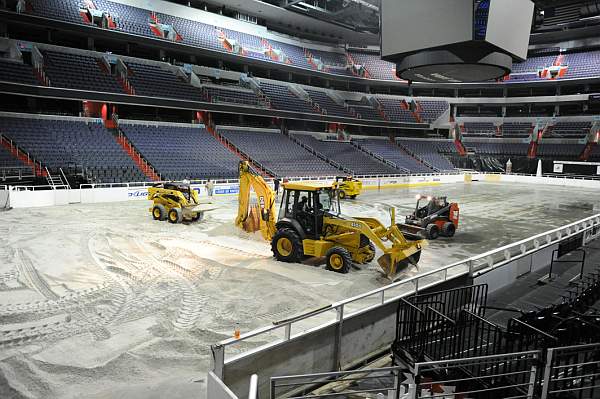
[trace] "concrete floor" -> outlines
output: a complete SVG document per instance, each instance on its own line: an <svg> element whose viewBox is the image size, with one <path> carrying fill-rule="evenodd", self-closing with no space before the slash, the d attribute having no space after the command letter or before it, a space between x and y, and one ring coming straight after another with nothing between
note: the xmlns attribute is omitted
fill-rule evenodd
<svg viewBox="0 0 600 399"><path fill-rule="evenodd" d="M114 204L76 205L49 208L21 209L0 213L0 398L205 398L205 376L211 360L209 345L231 336L237 323L243 332L388 284L375 263L343 275L327 271L321 266L283 264L272 260L269 245L256 236L237 231L233 224L237 203L236 198L221 198L219 210L211 212L204 223L193 225L174 225L152 221L145 201ZM407 270L402 277L433 269L596 213L600 210L600 199L594 191L475 182L414 190L369 191L356 200L342 203L345 215L376 216L388 224L387 204L398 207L400 216L413 210L415 194L442 194L461 204L461 225L455 238L432 241L422 256L419 267Z"/></svg>

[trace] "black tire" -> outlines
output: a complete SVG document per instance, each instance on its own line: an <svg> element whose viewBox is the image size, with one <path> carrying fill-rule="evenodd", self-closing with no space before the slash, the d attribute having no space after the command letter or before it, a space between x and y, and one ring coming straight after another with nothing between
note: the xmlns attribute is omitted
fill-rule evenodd
<svg viewBox="0 0 600 399"><path fill-rule="evenodd" d="M437 225L435 224L431 224L426 227L427 237L427 239L432 240L434 240L438 238L439 236L439 229Z"/></svg>
<svg viewBox="0 0 600 399"><path fill-rule="evenodd" d="M161 221L165 220L167 216L167 212L165 207L161 204L158 204L154 206L152 211L153 219Z"/></svg>
<svg viewBox="0 0 600 399"><path fill-rule="evenodd" d="M357 195L353 195L349 197L352 199L356 199Z"/></svg>
<svg viewBox="0 0 600 399"><path fill-rule="evenodd" d="M348 273L352 266L352 258L350 252L346 249L342 247L333 247L327 251L326 255L327 263L327 269L339 273L344 274Z"/></svg>
<svg viewBox="0 0 600 399"><path fill-rule="evenodd" d="M365 264L370 262L373 261L376 255L376 250L375 245L371 242L369 242L369 248L373 253L374 254L365 260Z"/></svg>
<svg viewBox="0 0 600 399"><path fill-rule="evenodd" d="M442 234L446 237L452 237L455 235L456 229L455 225L451 222L446 222L443 226L442 230Z"/></svg>
<svg viewBox="0 0 600 399"><path fill-rule="evenodd" d="M183 219L182 212L183 211L179 208L173 208L169 211L168 216L168 221L173 224L181 223Z"/></svg>
<svg viewBox="0 0 600 399"><path fill-rule="evenodd" d="M197 222L202 220L203 218L203 214L202 212L198 212L195 217L194 215L191 220L193 222Z"/></svg>
<svg viewBox="0 0 600 399"><path fill-rule="evenodd" d="M340 199L344 199L346 198L346 194L345 191L341 190L339 190L339 197Z"/></svg>
<svg viewBox="0 0 600 399"><path fill-rule="evenodd" d="M271 247L274 257L279 261L291 263L300 263L304 257L303 245L299 235L297 234L295 230L288 228L280 228L272 238Z"/></svg>

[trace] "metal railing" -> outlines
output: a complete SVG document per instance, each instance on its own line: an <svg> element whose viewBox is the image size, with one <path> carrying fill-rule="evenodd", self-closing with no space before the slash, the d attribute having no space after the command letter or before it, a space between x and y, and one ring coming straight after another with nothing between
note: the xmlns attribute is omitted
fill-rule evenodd
<svg viewBox="0 0 600 399"><path fill-rule="evenodd" d="M533 399L536 386L536 381L538 373L538 362L541 357L540 351L529 351L506 354L417 363L414 372L416 379L416 389L412 398L427 399L441 399L445 397L476 397L482 399L513 398L522 398ZM446 388L446 396L435 392L434 388Z"/></svg>
<svg viewBox="0 0 600 399"><path fill-rule="evenodd" d="M258 376L254 373L251 377L249 387L248 399L258 399Z"/></svg>
<svg viewBox="0 0 600 399"><path fill-rule="evenodd" d="M344 319L370 311L453 278L465 275L477 276L537 252L542 249L558 243L574 235L600 226L600 214L515 242L491 251L426 272L356 296L292 318L243 334L238 338L231 338L220 342L212 346L214 357L214 372L222 378L225 364L244 357L252 353L289 341L292 337L300 335L335 324L340 332ZM235 356L227 357L226 350L237 345ZM268 343L258 347L252 344L253 340ZM244 350L239 347L240 343L246 343ZM338 358L340 352L338 347Z"/></svg>
<svg viewBox="0 0 600 399"><path fill-rule="evenodd" d="M270 377L270 399L282 398L291 399L354 397L373 397L377 394L382 394L389 398L388 393L393 392L399 393L403 377L401 366L372 369L364 369L349 371L318 373L277 377Z"/></svg>
<svg viewBox="0 0 600 399"><path fill-rule="evenodd" d="M587 398L597 398L600 394L600 343L588 345L562 347L549 349L547 353L547 358L544 370L542 394L542 398L546 398L550 399L566 397Z"/></svg>
<svg viewBox="0 0 600 399"><path fill-rule="evenodd" d="M0 170L0 180L5 181L10 179L14 179L21 180L24 178L35 178L35 172L34 167L2 167Z"/></svg>

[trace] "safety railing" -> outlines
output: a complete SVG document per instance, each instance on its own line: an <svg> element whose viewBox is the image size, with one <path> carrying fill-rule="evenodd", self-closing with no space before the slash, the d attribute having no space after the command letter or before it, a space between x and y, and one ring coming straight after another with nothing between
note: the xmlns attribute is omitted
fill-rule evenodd
<svg viewBox="0 0 600 399"><path fill-rule="evenodd" d="M378 394L382 394L389 398L388 393L399 391L404 378L401 366L372 369L364 369L349 371L295 375L279 377L270 377L270 399L285 398L305 399L348 397L374 397Z"/></svg>
<svg viewBox="0 0 600 399"><path fill-rule="evenodd" d="M21 180L24 178L31 178L35 177L34 167L4 167L0 169L0 180L5 181L10 179L14 179Z"/></svg>
<svg viewBox="0 0 600 399"><path fill-rule="evenodd" d="M502 247L494 250L423 273L324 307L250 332L244 333L238 338L231 338L213 345L214 372L222 378L225 364L259 351L264 350L287 341L294 337L335 324L340 332L345 319L370 311L453 278L465 275L476 276L503 266L510 262L533 254L542 249L558 243L565 239L600 226L600 214L598 214ZM228 356L226 350L236 348L235 354ZM252 342L267 342L267 344L257 345Z"/></svg>
<svg viewBox="0 0 600 399"><path fill-rule="evenodd" d="M587 345L553 348L548 350L543 379L542 398L552 399L576 397L579 398L597 398L600 394L600 343Z"/></svg>
<svg viewBox="0 0 600 399"><path fill-rule="evenodd" d="M509 398L522 398L533 399L535 391L538 372L538 362L541 357L540 351L529 351L506 354L418 363L414 369L416 388L411 399L435 399L447 397L475 397L484 399ZM437 389L443 389L447 396L441 395Z"/></svg>

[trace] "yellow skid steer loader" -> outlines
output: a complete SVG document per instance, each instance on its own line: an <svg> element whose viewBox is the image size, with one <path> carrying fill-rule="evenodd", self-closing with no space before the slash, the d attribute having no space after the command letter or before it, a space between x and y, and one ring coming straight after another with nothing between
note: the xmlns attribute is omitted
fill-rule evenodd
<svg viewBox="0 0 600 399"><path fill-rule="evenodd" d="M149 210L155 220L167 220L171 223L192 222L196 222L202 219L204 212L216 209L218 207L211 203L201 203L197 191L193 190L188 183L179 183L168 182L164 183L158 183L148 188L148 200L152 201L152 206Z"/></svg>

